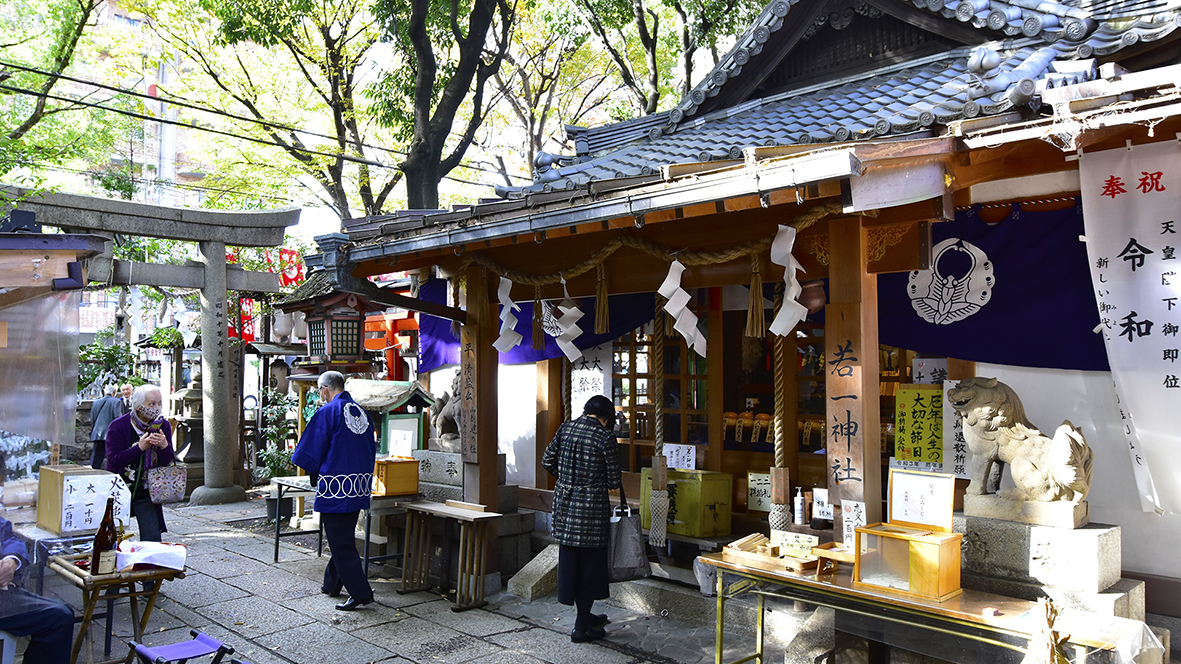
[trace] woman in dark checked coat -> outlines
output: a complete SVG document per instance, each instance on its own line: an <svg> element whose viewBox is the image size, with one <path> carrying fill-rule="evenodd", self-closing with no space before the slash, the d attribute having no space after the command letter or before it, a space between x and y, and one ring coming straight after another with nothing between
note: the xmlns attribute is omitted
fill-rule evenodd
<svg viewBox="0 0 1181 664"><path fill-rule="evenodd" d="M621 479L617 442L613 434L615 413L611 400L602 396L595 396L588 400L582 416L562 425L544 453L542 466L556 478L553 505L553 536L559 545L558 596L560 604L577 606L577 617L570 639L576 643L600 639L606 634L603 625L609 620L605 614L593 614L591 610L594 600L608 598L608 556L610 505L608 490L621 487Z"/></svg>

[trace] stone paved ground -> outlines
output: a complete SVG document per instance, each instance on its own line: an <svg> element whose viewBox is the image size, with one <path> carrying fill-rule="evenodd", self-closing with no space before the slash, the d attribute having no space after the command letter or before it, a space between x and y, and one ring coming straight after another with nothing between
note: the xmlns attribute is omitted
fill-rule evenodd
<svg viewBox="0 0 1181 664"><path fill-rule="evenodd" d="M258 517L263 508L260 501L213 507L179 507L166 510L167 540L189 546L187 578L166 583L144 639L149 644L166 644L188 638L189 628L196 628L237 648L236 656L254 664L452 664L645 664L713 662L714 627L688 625L666 617L640 614L600 603L595 607L611 616L607 639L597 643L573 645L569 639L574 610L557 604L553 595L528 604L503 592L490 598L489 606L461 613L450 612L450 603L434 593L397 594L397 580L372 578L377 602L351 614L334 610L335 601L318 593L324 562L311 550L282 542L279 563L273 563L273 540L227 525L229 521ZM132 635L129 607L124 603L115 608L113 656L127 652L125 642ZM754 638L726 634L727 662L753 652ZM47 576L47 589L79 607L79 591ZM101 655L102 628L95 625L96 655Z"/></svg>

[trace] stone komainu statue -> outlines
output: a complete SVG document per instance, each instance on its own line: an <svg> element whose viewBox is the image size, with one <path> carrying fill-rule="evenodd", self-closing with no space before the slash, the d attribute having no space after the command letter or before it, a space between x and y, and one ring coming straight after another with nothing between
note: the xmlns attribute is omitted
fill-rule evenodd
<svg viewBox="0 0 1181 664"><path fill-rule="evenodd" d="M1028 421L1020 399L1010 387L994 378L975 377L961 382L948 392L947 399L962 419L965 439L974 457L968 494L977 495L997 492L1004 465L1009 464L1015 488L998 492L1001 498L1031 501L1080 501L1087 495L1092 477L1092 453L1081 432L1068 421L1059 426L1053 438L1046 437Z"/></svg>
<svg viewBox="0 0 1181 664"><path fill-rule="evenodd" d="M433 415L431 424L435 427L436 435L441 439L459 438L459 423L460 415L459 411L462 401L459 396L461 376L457 372L452 383L450 396L446 393L437 401L432 409Z"/></svg>

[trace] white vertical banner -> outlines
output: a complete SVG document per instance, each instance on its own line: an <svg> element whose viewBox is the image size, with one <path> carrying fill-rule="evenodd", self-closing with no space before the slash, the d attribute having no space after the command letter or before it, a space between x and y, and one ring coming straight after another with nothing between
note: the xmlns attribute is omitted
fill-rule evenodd
<svg viewBox="0 0 1181 664"><path fill-rule="evenodd" d="M1152 462L1161 463L1175 454L1177 412L1181 409L1181 333L1181 259L1175 253L1181 242L1181 143L1171 141L1085 154L1079 163L1088 259L1101 322L1098 329L1104 336L1124 428L1124 433L1142 507L1145 512L1181 512L1181 485L1172 473L1158 473L1155 479L1150 470Z"/></svg>

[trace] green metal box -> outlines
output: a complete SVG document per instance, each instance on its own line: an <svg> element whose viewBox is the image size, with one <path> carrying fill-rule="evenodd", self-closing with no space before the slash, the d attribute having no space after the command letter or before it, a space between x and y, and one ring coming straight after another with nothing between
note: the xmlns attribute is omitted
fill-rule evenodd
<svg viewBox="0 0 1181 664"><path fill-rule="evenodd" d="M729 535L731 531L731 518L732 474L700 470L668 469L669 508L667 532L688 537L713 537ZM650 497L651 489L651 468L643 468L641 475L641 521L644 529L649 529L651 525Z"/></svg>

